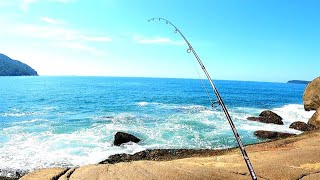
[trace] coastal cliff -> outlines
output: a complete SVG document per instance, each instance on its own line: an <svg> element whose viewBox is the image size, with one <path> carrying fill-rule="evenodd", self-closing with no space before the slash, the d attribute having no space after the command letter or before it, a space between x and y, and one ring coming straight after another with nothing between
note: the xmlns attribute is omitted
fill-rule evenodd
<svg viewBox="0 0 320 180"><path fill-rule="evenodd" d="M19 61L15 60L12 59L5 55L0 53L0 76L38 76L38 73L32 68L28 65Z"/></svg>

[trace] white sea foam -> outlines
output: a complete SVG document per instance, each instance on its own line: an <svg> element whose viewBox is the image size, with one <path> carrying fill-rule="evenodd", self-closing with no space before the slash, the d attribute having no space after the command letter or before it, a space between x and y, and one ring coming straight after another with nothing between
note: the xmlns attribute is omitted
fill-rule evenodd
<svg viewBox="0 0 320 180"><path fill-rule="evenodd" d="M12 122L12 124L25 124L39 122L49 122L49 120L45 119L31 119L33 120L28 120L16 122Z"/></svg>
<svg viewBox="0 0 320 180"><path fill-rule="evenodd" d="M297 104L290 104L277 108L272 109L270 110L276 113L283 118L284 125L268 124L256 122L253 122L245 120L245 119L250 116L255 116L255 114L259 114L261 112L267 109L253 109L252 114L247 112L245 113L236 113L232 115L237 119L244 120L240 127L238 128L249 131L263 130L274 131L292 133L296 134L300 134L302 132L297 130L295 130L288 127L294 122L297 121L307 122L310 118L314 112L309 112L305 111L303 105Z"/></svg>
<svg viewBox="0 0 320 180"><path fill-rule="evenodd" d="M43 112L25 112L14 108L7 112L0 113L0 116L7 117L19 117L28 116L37 115L41 115L45 113Z"/></svg>
<svg viewBox="0 0 320 180"><path fill-rule="evenodd" d="M146 106L150 103L147 102L138 102L137 105L142 106L140 107Z"/></svg>
<svg viewBox="0 0 320 180"><path fill-rule="evenodd" d="M299 134L303 132L294 129L288 128L289 127L283 125L269 124L258 123L256 124L243 124L239 126L239 128L245 130L249 131L253 131L264 130L269 131L284 132L288 133Z"/></svg>
<svg viewBox="0 0 320 180"><path fill-rule="evenodd" d="M273 109L273 111L282 117L285 124L286 125L290 124L296 121L299 121L306 122L310 119L314 112L315 111L305 111L303 105L295 104L290 104L282 107Z"/></svg>
<svg viewBox="0 0 320 180"><path fill-rule="evenodd" d="M97 127L81 130L68 134L54 134L51 132L45 132L37 134L35 133L24 133L22 128L13 127L13 129L7 129L6 134L10 133L10 140L0 145L0 169L4 170L15 169L31 170L38 168L61 166L69 166L90 164L97 163L103 160L109 156L118 153L125 153L132 154L145 149L141 146L136 144L129 144L119 147L111 146L112 138L109 134L106 138L105 130L104 132L101 127ZM16 131L16 133L11 133L12 131Z"/></svg>
<svg viewBox="0 0 320 180"><path fill-rule="evenodd" d="M130 112L108 114L104 116L95 116L91 119L101 121L103 123L97 123L93 122L91 126L80 128L75 131L67 133L58 133L54 131L46 119L35 119L27 120L14 124L10 127L0 129L0 133L5 139L1 140L0 149L0 169L16 169L31 170L37 168L60 166L76 166L97 163L107 158L108 156L119 153L126 153L131 154L149 148L224 148L236 145L233 135L223 113L220 109L214 110L208 107L196 105L183 105L156 103L147 103L147 106L156 110L163 109L174 110L174 113L163 114L163 117L148 115L138 115ZM294 133L302 133L289 128L290 123L298 120L306 122L312 113L304 111L302 105L291 104L279 108L271 109L284 118L285 125L275 125L249 121L245 120L248 116L254 116L265 109L251 108L233 108L229 109L238 130L247 134L243 134L249 142L258 142L257 138L253 136L253 131L260 130L267 130ZM140 144L129 143L119 147L112 146L113 136L117 131L132 132L143 140ZM44 127L42 131L36 132L30 132L25 129L29 128L25 124L39 126L39 122Z"/></svg>

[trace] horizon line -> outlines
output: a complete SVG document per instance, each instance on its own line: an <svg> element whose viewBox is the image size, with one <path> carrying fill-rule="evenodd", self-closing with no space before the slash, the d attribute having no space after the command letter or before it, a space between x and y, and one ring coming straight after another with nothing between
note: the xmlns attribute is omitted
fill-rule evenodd
<svg viewBox="0 0 320 180"><path fill-rule="evenodd" d="M121 76L103 75L39 75L37 76L44 77L100 77L119 78L144 78L163 79L182 79L199 80L207 80L207 78L201 78L183 77L159 77L141 76ZM257 82L276 83L286 83L289 81L295 80L302 81L307 81L309 80L305 80L291 79L287 81L268 81L250 80L245 80L227 79L211 79L214 81L232 81L251 82ZM11 77L9 76L1 76L4 77ZM19 77L17 76L10 76L13 77ZM24 76L22 77L26 77L28 76Z"/></svg>

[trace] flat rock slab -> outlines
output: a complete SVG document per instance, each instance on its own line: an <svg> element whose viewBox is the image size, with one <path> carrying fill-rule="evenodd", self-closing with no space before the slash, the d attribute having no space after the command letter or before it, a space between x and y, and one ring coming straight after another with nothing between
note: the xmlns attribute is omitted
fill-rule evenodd
<svg viewBox="0 0 320 180"><path fill-rule="evenodd" d="M136 153L132 155L128 154L118 154L110 156L109 158L99 163L100 164L113 164L121 162L127 162L143 160L162 161L172 160L185 158L196 157L200 157L221 155L231 150L231 149L216 150L210 149L158 149L154 149L150 150L147 150L139 152Z"/></svg>
<svg viewBox="0 0 320 180"><path fill-rule="evenodd" d="M34 171L30 173L29 173L21 178L19 179L24 180L48 180L57 179L68 171L68 169L66 168L46 168L48 169L43 169Z"/></svg>

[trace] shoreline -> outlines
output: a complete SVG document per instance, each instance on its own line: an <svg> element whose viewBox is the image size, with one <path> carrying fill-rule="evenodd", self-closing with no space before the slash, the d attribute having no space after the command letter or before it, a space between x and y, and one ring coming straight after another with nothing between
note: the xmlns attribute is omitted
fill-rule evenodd
<svg viewBox="0 0 320 180"><path fill-rule="evenodd" d="M97 164L115 164L124 162L143 161L168 161L196 157L206 157L222 155L232 151L239 151L238 147L230 147L232 148L218 149L148 149L132 154L133 155L124 153L111 155L106 159L96 163ZM11 177L4 176L0 176L0 180L17 180L29 173L40 169L36 169L32 171L28 171L20 170L10 172L13 173L18 174L18 175ZM269 140L245 145L245 147L279 140L281 139L271 139ZM62 166L58 166L54 167L43 168L43 169L54 168L64 168L69 169L73 167L79 167L77 166L68 167ZM302 135L299 134L295 136ZM87 165L92 165L91 163Z"/></svg>
<svg viewBox="0 0 320 180"><path fill-rule="evenodd" d="M181 178L206 178L211 177L237 179L248 179L250 176L238 148L232 148L221 150L179 150L175 149L163 150L148 150L137 153L134 155L127 155L119 154L109 158L97 164L83 166L69 169L65 168L50 168L33 171L22 177L22 179L36 179L43 176L51 177L60 177L67 176L71 179L85 179L89 177L95 177L98 179L113 178L128 179L136 178L147 179L151 177L158 177L154 179L163 179L168 178L172 179ZM317 150L320 148L320 130L317 130L282 139L274 140L245 146L251 161L260 179L277 179L281 178L288 179L299 179L310 175L320 177L320 151ZM140 168L147 173L141 173ZM232 172L229 167L232 167ZM172 167L179 167L178 169Z"/></svg>
<svg viewBox="0 0 320 180"><path fill-rule="evenodd" d="M213 156L222 155L234 149L239 149L236 147L232 148L222 149L149 149L141 151L131 155L123 153L124 154L117 154L109 156L108 158L100 162L96 163L97 164L114 164L124 162L141 161L145 160L154 161L166 161L195 157L206 157ZM23 171L18 171L19 176L12 177L0 176L0 180L16 180L31 172ZM53 168L65 168L69 169L73 167L64 167L58 166L56 167L50 167Z"/></svg>

